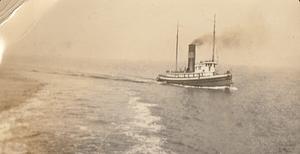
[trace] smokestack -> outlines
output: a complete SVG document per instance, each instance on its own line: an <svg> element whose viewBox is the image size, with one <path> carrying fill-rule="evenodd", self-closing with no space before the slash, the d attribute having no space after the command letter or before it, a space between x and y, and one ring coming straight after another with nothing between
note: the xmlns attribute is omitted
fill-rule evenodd
<svg viewBox="0 0 300 154"><path fill-rule="evenodd" d="M190 72L194 72L195 70L195 66L196 50L196 46L195 44L191 44L189 45L188 56L188 66L187 71Z"/></svg>

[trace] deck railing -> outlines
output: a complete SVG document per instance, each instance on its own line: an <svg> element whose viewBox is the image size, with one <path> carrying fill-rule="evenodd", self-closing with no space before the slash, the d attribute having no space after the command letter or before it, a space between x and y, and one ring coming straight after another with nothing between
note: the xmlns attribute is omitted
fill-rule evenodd
<svg viewBox="0 0 300 154"><path fill-rule="evenodd" d="M197 78L201 77L210 76L213 74L214 75L218 75L218 73L214 72L212 74L210 73L189 73L185 72L185 73L178 72L174 73L176 72L170 72L165 75L159 75L162 76L166 77L179 78L192 78L199 77ZM230 72L228 71L224 74L230 74Z"/></svg>
<svg viewBox="0 0 300 154"><path fill-rule="evenodd" d="M169 73L165 75L161 75L167 77L182 78L189 78L202 77L211 75L212 74L204 73ZM216 75L216 73L213 73L213 75Z"/></svg>

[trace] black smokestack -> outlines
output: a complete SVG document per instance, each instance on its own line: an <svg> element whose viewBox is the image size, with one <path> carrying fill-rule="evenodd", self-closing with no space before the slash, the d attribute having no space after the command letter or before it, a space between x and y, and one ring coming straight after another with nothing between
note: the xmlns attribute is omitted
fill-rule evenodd
<svg viewBox="0 0 300 154"><path fill-rule="evenodd" d="M187 71L190 72L194 72L195 70L195 66L196 50L196 46L195 44L191 44L189 45L188 56L188 66Z"/></svg>

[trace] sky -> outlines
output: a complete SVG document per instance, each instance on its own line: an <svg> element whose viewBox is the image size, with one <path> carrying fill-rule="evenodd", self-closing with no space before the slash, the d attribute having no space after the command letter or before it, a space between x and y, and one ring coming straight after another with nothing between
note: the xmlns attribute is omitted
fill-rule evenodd
<svg viewBox="0 0 300 154"><path fill-rule="evenodd" d="M213 17L216 13L217 21L216 27L217 43L217 52L220 63L230 65L250 65L283 67L287 66L296 68L300 66L300 17L300 2L296 0L242 0L166 0L90 0L86 1L78 0L58 0L54 1L34 0L28 0L25 4L11 20L0 28L1 37L7 45L5 55L16 55L46 59L67 58L96 60L110 60L148 61L152 62L165 61L171 62L175 61L175 46L176 26L179 22L179 58L180 62L186 62L188 45L195 39L204 39L205 43L197 48L197 60L207 60L211 55L211 37L213 25Z"/></svg>

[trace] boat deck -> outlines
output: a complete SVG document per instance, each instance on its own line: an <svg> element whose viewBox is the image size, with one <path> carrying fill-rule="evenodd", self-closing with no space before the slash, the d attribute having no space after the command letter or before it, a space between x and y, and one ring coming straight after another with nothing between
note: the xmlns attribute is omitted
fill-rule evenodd
<svg viewBox="0 0 300 154"><path fill-rule="evenodd" d="M205 78L217 78L219 77L231 75L230 71L223 74L211 73L210 74L204 73L197 73L191 72L193 73L184 72L186 73L178 72L171 72L173 73L161 74L157 77L162 78L175 78L177 79L182 78L191 79L196 78L194 79Z"/></svg>

